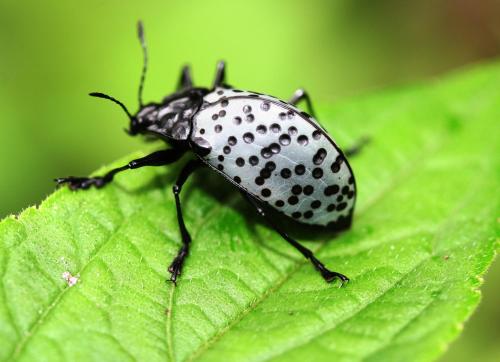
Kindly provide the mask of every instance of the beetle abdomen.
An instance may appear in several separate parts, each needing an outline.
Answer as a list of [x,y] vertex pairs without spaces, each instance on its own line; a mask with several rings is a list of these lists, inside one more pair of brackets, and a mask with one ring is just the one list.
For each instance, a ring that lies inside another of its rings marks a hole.
[[219,88],[206,96],[204,105],[194,118],[192,140],[210,145],[210,152],[202,157],[204,161],[240,187],[284,214],[304,223],[316,225],[344,225],[350,222],[355,202],[356,191],[353,174],[345,158],[333,141],[312,117],[289,104],[272,97],[230,89]]

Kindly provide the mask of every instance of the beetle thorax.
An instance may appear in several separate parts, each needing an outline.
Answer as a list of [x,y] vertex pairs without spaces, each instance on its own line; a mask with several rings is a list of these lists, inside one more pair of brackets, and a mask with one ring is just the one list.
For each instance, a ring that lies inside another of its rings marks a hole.
[[194,114],[198,109],[198,105],[194,103],[189,96],[177,98],[173,100],[165,99],[162,104],[152,104],[144,106],[137,114],[137,118],[139,126],[143,133],[151,134],[160,138],[168,140],[184,141],[188,138],[192,128],[192,118]]

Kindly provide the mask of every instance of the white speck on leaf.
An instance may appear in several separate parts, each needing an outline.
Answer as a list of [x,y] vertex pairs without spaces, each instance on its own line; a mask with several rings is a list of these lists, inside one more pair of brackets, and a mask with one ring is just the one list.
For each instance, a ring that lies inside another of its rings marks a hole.
[[62,277],[67,283],[69,287],[71,287],[75,285],[78,281],[79,280],[79,276],[75,276],[71,275],[71,273],[67,271],[65,271],[62,275]]

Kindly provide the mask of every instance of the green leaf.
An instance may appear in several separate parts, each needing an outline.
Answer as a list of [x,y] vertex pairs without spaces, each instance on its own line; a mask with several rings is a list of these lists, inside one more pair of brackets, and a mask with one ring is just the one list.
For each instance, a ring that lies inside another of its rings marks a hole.
[[[320,109],[320,118],[341,145],[348,146],[366,134],[373,140],[351,163],[357,176],[359,195],[353,228],[334,239],[306,242],[327,265],[351,277],[351,283],[341,289],[324,282],[306,261],[262,223],[230,187],[221,186],[221,178],[204,170],[186,186],[183,198],[186,220],[193,237],[193,247],[177,289],[164,281],[169,277],[166,268],[180,244],[171,186],[179,167],[141,169],[118,176],[115,183],[104,189],[74,192],[63,188],[47,198],[40,207],[27,209],[18,217],[9,217],[0,223],[0,360],[64,361],[68,360],[125,361],[132,360],[273,361],[432,360],[442,353],[478,304],[481,279],[498,248],[499,174],[500,64],[491,64],[451,76],[439,82],[388,91]],[[67,271],[79,279],[72,288],[61,276]]]

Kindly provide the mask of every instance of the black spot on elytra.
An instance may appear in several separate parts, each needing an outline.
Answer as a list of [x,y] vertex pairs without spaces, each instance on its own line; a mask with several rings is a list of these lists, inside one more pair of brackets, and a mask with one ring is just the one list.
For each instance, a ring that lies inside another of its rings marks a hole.
[[320,139],[322,134],[321,131],[317,130],[315,130],[314,132],[313,130],[312,136],[314,140],[318,140]]
[[245,165],[245,161],[242,157],[238,157],[235,162],[236,162],[236,165],[240,167],[243,167]]
[[277,154],[280,153],[281,149],[280,145],[276,143],[272,143],[269,147],[271,151],[273,154]]
[[345,209],[347,207],[347,203],[345,202],[343,202],[336,206],[337,211],[341,211]]
[[271,174],[271,171],[269,170],[270,169],[264,168],[260,170],[260,176],[264,178],[265,179],[270,178]]
[[313,177],[317,179],[321,178],[323,175],[323,170],[321,168],[317,167],[318,168],[314,168],[312,172]]
[[316,209],[320,207],[321,205],[321,201],[317,200],[315,200],[311,203],[311,207],[314,209]]
[[297,135],[298,131],[296,127],[292,126],[288,128],[288,133],[290,136],[294,136]]
[[263,177],[259,176],[255,178],[255,183],[260,186],[264,184],[265,181]]
[[307,195],[311,195],[314,191],[314,187],[311,185],[306,185],[303,190],[304,194]]
[[265,168],[271,171],[271,172],[275,170],[276,169],[276,165],[273,161],[269,161],[265,164]]
[[326,196],[330,196],[335,194],[338,193],[339,189],[339,186],[337,185],[330,185],[325,188],[324,193]]
[[291,139],[289,135],[287,134],[282,134],[279,138],[279,142],[282,146],[286,146],[290,144],[291,143]]
[[305,135],[301,135],[297,138],[297,142],[302,146],[307,146],[307,145],[309,141],[308,142],[308,137]]
[[266,158],[270,158],[273,154],[270,148],[266,147],[265,147],[261,149],[261,155],[262,157],[268,159]]
[[262,188],[261,195],[265,197],[269,197],[271,195],[271,191],[267,188],[264,188],[263,190]]
[[327,155],[327,151],[323,148],[320,148],[313,157],[313,162],[315,165],[319,165],[323,162]]
[[280,173],[281,177],[285,178],[286,179],[290,178],[292,173],[290,169],[286,168],[283,168]]
[[296,166],[295,167],[295,173],[298,175],[303,175],[305,172],[305,166],[301,164],[300,164]]
[[267,127],[264,125],[258,125],[256,128],[256,132],[260,134],[266,134],[267,130]]
[[254,142],[255,137],[254,136],[252,133],[248,132],[244,134],[243,133],[243,138],[244,142],[249,144]]

